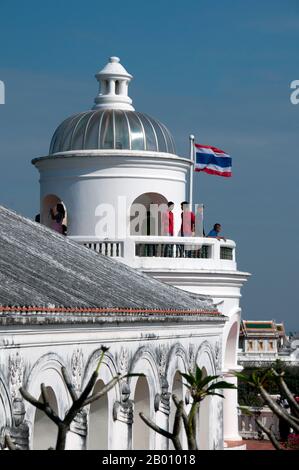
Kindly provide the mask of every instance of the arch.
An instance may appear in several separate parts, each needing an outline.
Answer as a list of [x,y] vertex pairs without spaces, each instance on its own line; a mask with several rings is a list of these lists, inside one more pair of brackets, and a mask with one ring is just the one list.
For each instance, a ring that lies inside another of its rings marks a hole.
[[[121,400],[120,384],[118,383],[110,390],[106,396],[101,398],[89,406],[88,417],[88,427],[87,444],[89,449],[105,449],[101,446],[107,445],[106,449],[110,449],[113,448],[113,440],[115,440],[114,430],[115,424],[111,418],[113,414],[113,406],[115,402]],[[102,388],[103,384],[107,384],[112,378],[116,376],[118,371],[115,360],[112,354],[106,352],[102,361],[99,371],[98,380],[95,386]],[[85,387],[93,372],[95,371],[102,353],[102,349],[96,349],[91,355],[88,360],[86,365],[82,382],[82,388]],[[91,435],[92,429],[96,429],[100,427],[100,418],[101,416],[105,423],[104,427],[106,430],[106,440],[101,433],[101,438],[96,442]]]
[[133,434],[133,449],[138,450],[147,450],[151,448],[150,441],[150,429],[141,419],[139,415],[140,412],[143,412],[146,416],[150,416],[151,412],[150,407],[150,394],[148,382],[145,377],[139,377],[136,383],[134,397],[134,411]]
[[149,193],[144,193],[138,196],[133,202],[130,209],[130,234],[138,236],[157,235],[161,235],[162,233],[161,213],[166,209],[167,201],[166,197],[161,194],[153,192],[147,192]]
[[5,384],[5,383],[1,376],[0,377],[0,441],[1,443],[3,437],[4,431],[6,427],[10,427],[12,424],[12,410],[9,391]]
[[[88,425],[87,448],[89,450],[108,450],[108,396],[106,395],[91,404],[89,410]],[[94,386],[93,393],[97,393],[103,388],[104,384],[103,380],[98,380]]]
[[238,322],[234,322],[231,326],[227,339],[226,344],[225,350],[224,361],[225,368],[229,369],[230,368],[235,367],[236,363],[237,345],[238,344],[239,328]]
[[[43,411],[37,409],[35,413],[34,421],[33,426],[33,431],[32,446],[34,450],[45,450],[51,447],[55,449],[58,431],[58,427],[47,417]],[[58,411],[58,405],[56,396],[52,387],[47,386],[46,388],[48,395],[49,399],[49,403],[52,409],[57,413]],[[41,396],[39,396],[39,400],[41,400]]]
[[200,367],[205,369],[207,375],[216,375],[216,370],[217,370],[215,357],[214,354],[213,349],[211,345],[208,341],[203,341],[199,347],[196,356],[196,364]]
[[[198,416],[198,445],[199,449],[204,450],[211,449],[213,444],[212,443],[214,429],[211,428],[217,426],[213,417],[214,413],[213,410],[216,404],[215,397],[206,397],[200,404]],[[216,375],[216,362],[211,344],[208,341],[204,341],[199,347],[196,357],[196,363],[203,371],[203,376],[212,375]]]
[[[155,422],[154,402],[156,393],[160,393],[160,382],[156,358],[154,352],[146,347],[140,347],[135,354],[132,360],[129,373],[144,374],[147,382],[148,394],[146,401],[147,405],[148,416]],[[129,383],[131,392],[131,396],[133,400],[135,399],[136,387],[138,382],[141,377],[133,377],[129,379]],[[135,408],[134,412],[133,435],[136,430],[136,424],[141,422],[142,430],[146,425],[141,420],[138,413],[138,409]],[[155,435],[153,431],[149,430],[149,446],[147,449],[154,449]],[[139,382],[141,388],[146,388],[143,381]],[[133,446],[134,444],[134,438],[133,440]]]
[[237,352],[239,340],[240,317],[242,309],[238,308],[228,314],[230,319],[227,325],[225,325],[225,330],[223,342],[224,346],[223,363],[223,367],[225,370],[234,369],[237,365]]
[[61,224],[57,224],[52,218],[50,214],[50,209],[56,210],[57,204],[62,204],[65,211],[65,215],[62,221],[62,225],[65,229],[63,228],[64,232],[62,232],[66,234],[67,226],[67,209],[65,203],[58,196],[53,194],[49,194],[43,198],[41,206],[41,211],[40,220],[42,224],[57,231],[61,233],[61,230],[60,228]]
[[[170,385],[171,398],[173,394],[175,394],[179,400],[179,401],[184,400],[185,391],[185,387],[183,385],[182,377],[178,370],[177,370],[174,375],[172,383]],[[172,397],[170,400],[170,404],[169,427],[169,431],[172,432],[173,428],[174,420],[176,411],[176,407],[173,402]],[[183,446],[184,449],[185,447],[184,437],[185,433],[182,426],[181,430],[180,435],[181,442]],[[174,447],[172,442],[170,440],[169,445],[169,449],[174,451]]]
[[169,384],[173,383],[176,372],[179,371],[186,373],[189,369],[187,352],[184,348],[180,343],[175,343],[171,348],[168,355],[168,359],[166,371],[166,377]]
[[[200,404],[198,416],[198,446],[200,450],[206,450],[210,449],[211,416],[210,417],[211,411],[211,397],[206,397]],[[203,378],[209,375],[205,367],[203,367]]]
[[[71,398],[63,379],[61,371],[61,367],[65,365],[62,359],[56,353],[49,353],[42,356],[35,364],[31,370],[25,384],[25,388],[30,394],[36,398],[40,397],[40,386],[43,382],[48,387],[50,387],[55,395],[57,403],[57,412],[60,417],[64,416],[66,411],[71,405]],[[30,441],[29,444],[31,449],[32,447],[36,408],[27,402],[25,402],[26,415],[25,419],[28,421],[31,432],[30,433]]]

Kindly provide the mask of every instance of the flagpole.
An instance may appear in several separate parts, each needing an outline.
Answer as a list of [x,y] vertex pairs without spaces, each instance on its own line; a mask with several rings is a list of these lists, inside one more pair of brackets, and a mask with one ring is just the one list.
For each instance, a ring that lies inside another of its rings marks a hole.
[[194,142],[195,138],[193,134],[189,135],[190,145],[190,158],[191,162],[190,171],[189,192],[189,198],[190,208],[192,211],[193,199],[193,184],[194,164]]

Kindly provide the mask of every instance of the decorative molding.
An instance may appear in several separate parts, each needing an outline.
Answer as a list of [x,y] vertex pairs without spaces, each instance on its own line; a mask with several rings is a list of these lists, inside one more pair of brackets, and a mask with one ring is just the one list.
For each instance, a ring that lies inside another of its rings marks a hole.
[[134,405],[133,401],[129,399],[130,393],[130,388],[127,382],[123,382],[121,385],[121,401],[115,401],[113,405],[112,414],[114,422],[117,420],[131,425],[133,422],[133,411]]
[[81,389],[82,384],[83,372],[84,372],[83,367],[83,354],[82,349],[77,348],[73,353],[72,356],[71,361],[71,365],[72,383],[75,389],[78,391]]
[[189,344],[188,353],[188,366],[191,371],[193,371],[195,367],[195,345],[191,343]]
[[164,344],[159,344],[158,348],[156,349],[157,363],[158,367],[158,371],[160,378],[165,376],[167,361],[168,349],[166,345]]
[[219,372],[221,371],[221,367],[222,351],[222,343],[218,340],[217,340],[214,345],[214,354],[216,371]]
[[20,355],[18,351],[15,355],[9,355],[9,388],[12,401],[16,399],[21,397],[19,390],[23,385],[24,371],[25,366],[24,365],[24,361],[21,355]]
[[117,356],[117,362],[118,372],[122,375],[124,375],[128,373],[129,368],[130,354],[128,349],[122,346],[120,352]]

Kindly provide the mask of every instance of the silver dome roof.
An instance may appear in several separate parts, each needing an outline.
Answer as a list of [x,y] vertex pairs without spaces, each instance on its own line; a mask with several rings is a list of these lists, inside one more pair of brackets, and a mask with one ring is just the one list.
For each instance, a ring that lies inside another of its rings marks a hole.
[[117,149],[162,152],[176,154],[174,141],[168,129],[161,123],[145,114],[134,111],[109,109],[96,109],[71,116],[61,123],[55,132],[52,139],[49,153],[52,154],[74,150],[105,149]]

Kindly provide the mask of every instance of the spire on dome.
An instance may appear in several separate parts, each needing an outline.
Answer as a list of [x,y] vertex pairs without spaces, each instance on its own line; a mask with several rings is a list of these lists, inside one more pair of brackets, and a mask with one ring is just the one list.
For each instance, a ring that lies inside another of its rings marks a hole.
[[134,110],[131,99],[128,95],[128,85],[132,78],[133,78],[120,63],[120,59],[114,56],[109,58],[109,61],[103,69],[95,75],[100,85],[99,92],[95,99],[95,104],[93,109],[108,108],[113,109]]

